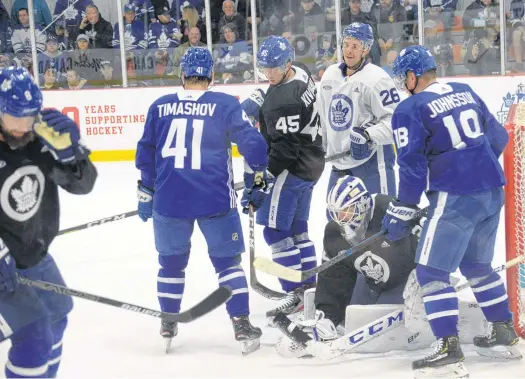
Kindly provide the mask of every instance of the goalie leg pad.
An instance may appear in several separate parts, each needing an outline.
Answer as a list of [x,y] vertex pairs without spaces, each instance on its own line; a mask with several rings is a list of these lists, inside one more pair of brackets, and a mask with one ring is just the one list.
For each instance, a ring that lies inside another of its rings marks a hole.
[[[462,262],[460,266],[460,271],[467,279],[471,285],[471,288],[482,311],[486,319],[491,322],[500,321],[506,321],[512,319],[512,315],[509,309],[509,302],[504,283],[499,274],[493,271],[490,263],[482,263]],[[480,282],[479,279],[488,275],[490,276]]]
[[427,317],[433,333],[438,339],[454,335],[458,335],[458,325],[459,307],[457,294],[454,288],[450,283],[450,273],[442,270],[418,264],[416,268],[416,273],[419,285],[421,286],[422,296]]
[[[314,243],[310,239],[308,232],[308,225],[307,221],[294,220],[292,224],[292,237],[295,245],[300,251],[301,263],[303,271],[312,269],[317,266],[317,261],[315,247]],[[312,284],[316,282],[316,277],[315,275],[301,283],[304,284]]]
[[[291,231],[285,231],[267,227],[265,227],[263,232],[266,243],[269,245],[272,251],[272,258],[275,262],[292,269],[298,270],[302,270],[301,257],[301,250],[295,246]],[[288,293],[301,286],[301,283],[295,283],[280,279],[279,280],[283,290]]]
[[159,255],[159,263],[161,267],[158,272],[157,283],[157,295],[162,312],[178,313],[180,312],[181,304],[185,286],[185,269],[187,266],[189,258],[189,251],[188,253],[177,255]]

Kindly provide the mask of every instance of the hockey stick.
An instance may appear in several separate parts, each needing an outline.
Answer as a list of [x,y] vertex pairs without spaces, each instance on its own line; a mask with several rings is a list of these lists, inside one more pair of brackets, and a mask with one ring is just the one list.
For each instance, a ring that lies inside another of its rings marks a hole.
[[[121,214],[116,215],[97,220],[84,224],[72,227],[59,231],[57,235],[58,236],[69,233],[91,228],[91,227],[100,225],[130,217],[138,215],[138,211],[135,210]],[[244,182],[240,181],[242,182],[235,183],[234,186],[235,191],[237,191],[244,188]]]
[[[288,337],[297,344],[304,349],[308,349],[309,354],[317,356],[322,359],[331,359],[343,354],[347,353],[353,349],[374,339],[402,325],[405,317],[404,308],[400,308],[390,313],[346,334],[331,342],[323,343],[324,347],[319,347],[308,334],[303,331],[284,314],[278,314],[274,320],[274,324]],[[455,287],[456,293],[464,289],[482,282],[495,272],[500,272],[508,269],[525,262],[525,254],[509,261],[504,264],[493,269],[492,273],[483,277],[479,278],[473,283],[467,282],[461,285]],[[329,349],[325,348],[329,345]]]
[[140,313],[174,322],[187,323],[191,322],[204,315],[212,311],[230,299],[232,295],[232,289],[228,286],[222,286],[215,290],[193,307],[183,312],[176,314],[159,311],[119,301],[81,291],[75,290],[64,286],[43,281],[32,280],[18,275],[18,282],[22,284],[31,286],[46,291],[55,292],[62,295],[75,297],[96,302],[138,313]]
[[[347,250],[343,250],[335,257],[314,268],[304,271],[292,269],[284,266],[264,257],[257,257],[253,263],[254,267],[263,272],[293,282],[299,283],[321,272],[345,259],[354,253],[363,249],[381,239],[387,234],[387,230],[385,228],[367,239]],[[417,218],[427,213],[428,207],[419,210],[413,218]]]
[[254,205],[250,204],[249,209],[249,248],[250,279],[250,283],[255,292],[259,293],[263,297],[274,300],[279,300],[285,297],[287,294],[285,293],[274,291],[266,287],[260,283],[257,279],[256,272],[253,265],[255,257],[255,247],[254,224],[255,224],[254,217],[254,211],[253,206]]

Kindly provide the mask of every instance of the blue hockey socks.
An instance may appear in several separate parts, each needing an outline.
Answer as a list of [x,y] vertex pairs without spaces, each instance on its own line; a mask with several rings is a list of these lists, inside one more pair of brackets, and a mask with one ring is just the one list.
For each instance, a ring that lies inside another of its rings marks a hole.
[[184,270],[187,265],[189,257],[189,251],[188,253],[179,255],[159,255],[159,261],[161,268],[158,273],[157,282],[157,295],[162,312],[179,313],[183,296],[185,283],[185,274]]
[[[317,261],[315,247],[314,243],[309,239],[308,232],[307,221],[294,221],[292,228],[293,239],[295,247],[299,249],[300,253],[301,263],[301,270],[303,271],[312,269],[317,266]],[[312,284],[316,282],[316,277],[315,275],[310,278],[306,279],[302,284]]]

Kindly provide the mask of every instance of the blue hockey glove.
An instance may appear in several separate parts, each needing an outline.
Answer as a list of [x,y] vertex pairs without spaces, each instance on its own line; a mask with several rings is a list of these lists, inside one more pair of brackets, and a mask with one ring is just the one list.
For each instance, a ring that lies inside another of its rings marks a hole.
[[0,240],[0,246],[4,247],[0,249],[3,253],[3,255],[0,259],[0,293],[12,293],[17,289],[18,285],[16,266],[16,264],[14,260],[9,253],[9,251],[1,239]]
[[78,126],[72,119],[55,109],[45,109],[41,111],[41,122],[35,123],[34,130],[56,160],[62,163],[74,163],[79,160],[85,159],[89,156],[90,150],[85,147],[82,143]]
[[145,222],[152,217],[153,207],[153,198],[154,190],[144,186],[139,179],[137,190],[137,197],[139,202],[138,205],[138,214],[141,219]]
[[258,171],[251,173],[245,172],[244,179],[245,187],[241,201],[242,210],[244,214],[249,214],[249,205],[252,204],[255,212],[261,206],[273,186],[275,181],[275,178],[269,171],[265,170],[263,171]]
[[241,103],[241,105],[246,114],[254,126],[259,120],[259,110],[262,105],[264,101],[265,94],[262,89],[255,89],[250,96]]
[[387,238],[392,241],[396,241],[409,235],[412,225],[412,221],[419,209],[416,205],[410,205],[394,200],[392,200],[389,205],[388,209],[382,221],[382,228],[388,230]]
[[367,158],[371,155],[372,151],[372,143],[368,134],[364,128],[352,128],[350,135],[350,148],[352,157],[357,160],[361,160]]

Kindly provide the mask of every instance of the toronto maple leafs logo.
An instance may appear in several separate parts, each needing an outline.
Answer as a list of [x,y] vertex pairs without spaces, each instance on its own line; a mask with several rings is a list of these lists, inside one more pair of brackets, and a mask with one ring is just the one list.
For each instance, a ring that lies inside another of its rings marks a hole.
[[355,269],[363,274],[366,278],[374,280],[375,284],[377,284],[381,282],[386,283],[390,276],[390,269],[387,263],[384,259],[377,255],[372,253],[371,251],[367,251],[360,256],[355,260],[354,265]]
[[16,221],[22,222],[26,221],[35,215],[40,206],[45,186],[45,179],[43,174],[37,166],[24,166],[14,171],[4,182],[0,191],[0,204],[2,209],[7,216]]
[[329,109],[329,119],[331,128],[335,131],[343,131],[348,129],[351,127],[353,119],[353,103],[350,98],[343,94],[339,94],[332,97]]
[[518,103],[525,102],[525,85],[522,83],[518,84],[514,93],[509,92],[502,98],[503,102],[500,111],[497,112],[498,120],[502,124],[506,122],[507,116],[511,106]]
[[77,9],[75,9],[73,5],[70,5],[67,9],[64,14],[64,18],[67,20],[76,20],[77,16],[78,16],[79,12]]

